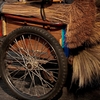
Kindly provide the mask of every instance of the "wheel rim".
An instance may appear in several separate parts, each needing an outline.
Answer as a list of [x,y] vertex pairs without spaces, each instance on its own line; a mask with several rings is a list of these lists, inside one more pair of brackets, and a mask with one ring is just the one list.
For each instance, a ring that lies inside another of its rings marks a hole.
[[37,35],[29,34],[24,34],[14,39],[14,41],[13,42],[9,44],[9,48],[6,53],[5,62],[6,65],[5,70],[6,75],[5,75],[11,86],[13,90],[19,92],[17,93],[24,95],[22,96],[26,96],[33,97],[33,96],[40,97],[40,98],[48,94],[54,87],[58,79],[59,67],[59,61],[58,61],[56,53],[54,49],[49,43],[50,42],[46,41],[43,37]]

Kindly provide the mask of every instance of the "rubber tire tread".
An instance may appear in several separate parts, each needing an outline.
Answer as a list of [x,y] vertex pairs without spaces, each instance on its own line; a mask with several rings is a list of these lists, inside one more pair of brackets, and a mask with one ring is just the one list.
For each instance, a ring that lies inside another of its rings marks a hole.
[[42,98],[37,98],[40,100],[50,100],[54,98],[55,97],[56,99],[56,96],[61,90],[62,89],[67,77],[67,71],[68,71],[67,67],[68,69],[67,65],[67,61],[64,53],[63,50],[58,42],[55,38],[55,37],[50,34],[49,32],[42,28],[31,26],[24,26],[22,27],[21,27],[13,31],[7,35],[5,40],[3,42],[1,46],[0,53],[1,51],[0,56],[0,67],[1,75],[3,79],[7,84],[10,88],[16,97],[21,99],[28,100],[35,100],[37,99],[29,98],[31,99],[24,97],[24,96],[17,93],[16,89],[13,88],[10,84],[6,76],[6,74],[4,70],[4,59],[6,51],[9,46],[9,44],[12,40],[13,39],[20,35],[24,34],[25,33],[30,33],[28,32],[36,34],[46,39],[52,46],[55,50],[58,56],[60,67],[60,73],[58,81],[56,86],[55,89],[52,90],[50,94]]

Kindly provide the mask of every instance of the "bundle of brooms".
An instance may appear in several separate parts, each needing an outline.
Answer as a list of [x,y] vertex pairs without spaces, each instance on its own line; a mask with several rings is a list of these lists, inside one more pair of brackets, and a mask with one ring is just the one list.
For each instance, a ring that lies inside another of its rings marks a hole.
[[[94,81],[92,80],[99,80],[100,76],[100,22],[97,22],[97,9],[95,4],[95,0],[73,0],[75,1],[71,4],[70,5],[66,4],[54,4],[51,6],[45,8],[45,11],[47,20],[52,21],[59,21],[65,23],[67,23],[66,41],[67,45],[70,50],[70,53],[69,60],[71,60],[71,63],[73,67],[72,82],[72,83],[78,81],[79,88],[80,87],[86,86],[89,82],[90,84]],[[5,5],[4,6],[2,12],[7,13],[5,12],[10,13],[23,15],[24,14],[28,16],[30,15],[29,12],[35,16],[37,17],[41,17],[39,11],[39,5],[35,5],[31,3],[32,6],[30,8],[30,3],[28,6],[27,4],[27,9],[31,9],[26,11],[26,7],[18,5],[17,4],[18,9],[17,10],[15,5],[9,5],[11,6]],[[13,9],[13,10],[9,8],[14,8],[14,6],[16,10]],[[22,9],[22,13],[21,11],[20,9]],[[25,14],[24,12],[25,10]]]

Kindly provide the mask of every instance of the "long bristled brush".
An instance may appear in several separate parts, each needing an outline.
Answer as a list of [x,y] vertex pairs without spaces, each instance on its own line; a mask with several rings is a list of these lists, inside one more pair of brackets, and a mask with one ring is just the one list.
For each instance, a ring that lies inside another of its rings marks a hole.
[[[100,27],[99,23],[96,22],[96,9],[95,0],[74,0],[74,1],[71,5],[69,15],[70,15],[69,20],[70,18],[69,23],[67,28],[66,41],[68,46],[73,52],[71,52],[72,55],[70,56],[73,56],[73,63],[72,65],[73,67],[72,82],[79,82],[79,87],[81,87],[85,86],[89,83],[91,84],[94,79],[99,79],[100,75],[100,41]],[[77,53],[74,52],[76,52],[77,50]],[[70,60],[70,57],[69,58]]]

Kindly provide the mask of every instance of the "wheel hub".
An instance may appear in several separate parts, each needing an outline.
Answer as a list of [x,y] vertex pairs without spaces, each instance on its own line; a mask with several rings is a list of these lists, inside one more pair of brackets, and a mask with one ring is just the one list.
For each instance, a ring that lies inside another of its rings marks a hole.
[[36,60],[31,58],[31,61],[29,58],[28,61],[26,64],[27,69],[29,70],[33,70],[37,68],[38,68],[39,62]]
[[28,62],[27,67],[28,69],[32,69],[32,65],[29,63]]

